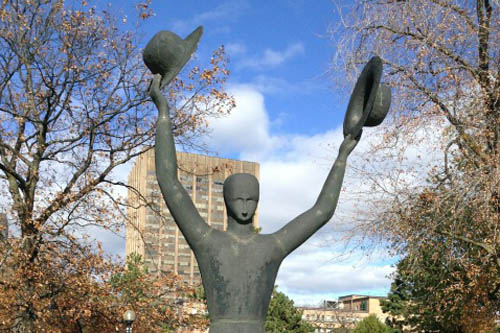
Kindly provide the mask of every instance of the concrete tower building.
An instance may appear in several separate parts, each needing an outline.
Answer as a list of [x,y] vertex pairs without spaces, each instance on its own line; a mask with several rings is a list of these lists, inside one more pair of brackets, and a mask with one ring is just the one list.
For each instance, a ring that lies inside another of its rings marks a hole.
[[[129,191],[129,199],[130,207],[128,213],[130,222],[126,229],[126,254],[137,253],[141,255],[150,272],[173,272],[189,283],[200,283],[201,279],[196,259],[180,231],[173,220],[165,204],[156,179],[154,156],[155,151],[151,150],[145,154],[139,156],[129,176],[128,184],[139,190],[140,194],[154,203],[150,208],[142,205],[136,193]],[[227,224],[227,219],[222,190],[224,181],[228,176],[234,173],[249,173],[259,178],[259,163],[249,162],[178,152],[177,157],[179,169],[178,175],[181,183],[190,195],[200,214],[206,223],[219,230],[226,230]],[[258,228],[258,212],[255,213],[254,226]],[[162,219],[156,214],[155,210],[161,212]]]

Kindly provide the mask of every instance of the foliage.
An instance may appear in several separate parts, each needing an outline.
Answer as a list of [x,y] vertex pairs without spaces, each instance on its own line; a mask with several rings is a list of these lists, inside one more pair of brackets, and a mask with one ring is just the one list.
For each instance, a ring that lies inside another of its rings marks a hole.
[[388,333],[390,332],[389,328],[385,325],[373,314],[372,314],[360,321],[356,326],[352,332],[355,333]]
[[[95,275],[102,275],[114,269],[88,247],[75,243],[63,249],[53,242],[44,244],[38,248],[37,260],[31,262],[27,259],[20,239],[10,239],[1,244],[2,263],[0,279],[0,308],[1,328],[7,331],[29,332],[44,329],[49,327],[55,331],[78,331],[79,327],[94,326],[98,329],[105,328],[116,324],[116,318],[100,315],[112,311],[111,304],[106,304],[105,300],[112,298],[109,292],[103,285],[88,277]],[[34,318],[38,318],[30,328],[24,322]],[[30,303],[30,312],[22,311],[28,299]],[[80,260],[82,255],[86,256],[88,260]],[[26,288],[26,283],[30,283],[30,289]]]
[[[392,88],[394,100],[382,142],[373,148],[386,159],[396,162],[386,170],[381,167],[363,175],[370,181],[371,201],[368,214],[364,214],[352,234],[365,236],[389,248],[405,260],[398,268],[399,279],[412,286],[410,303],[424,297],[428,298],[419,308],[419,316],[408,312],[413,321],[428,318],[425,313],[433,314],[440,326],[449,321],[464,332],[479,332],[491,326],[500,307],[500,205],[499,200],[500,176],[498,172],[500,160],[500,21],[500,7],[498,2],[486,0],[430,0],[378,1],[362,0],[343,8],[343,25],[335,36],[340,36],[339,54],[335,58],[336,68],[351,69],[374,53],[383,58],[385,71],[384,78]],[[435,142],[428,150],[437,149],[444,158],[426,162],[429,155],[416,158],[415,147],[427,144],[433,138]],[[376,163],[375,158],[368,157],[369,162]],[[428,325],[423,321],[417,325]]]
[[[415,303],[416,296],[416,292],[410,289],[409,284],[405,281],[403,281],[399,271],[396,271],[391,284],[391,288],[387,298],[381,300],[381,307],[383,312],[390,314],[386,319],[386,323],[391,329],[391,333],[401,333],[404,327],[408,325],[408,320],[405,318],[409,318],[408,312],[409,302],[410,298]],[[398,266],[398,267],[402,265],[401,261]]]
[[[437,254],[440,250],[444,257],[448,256],[450,249],[446,244],[442,245],[438,248],[422,248],[417,256],[413,260],[419,262],[411,262],[408,257],[399,262],[388,299],[382,303],[383,311],[389,313],[392,319],[387,322],[389,326],[400,331],[405,325],[419,331],[466,332],[488,332],[494,328],[494,318],[491,314],[496,312],[496,303],[491,299],[498,296],[487,295],[483,285],[476,285],[475,272],[464,272],[462,267],[452,260],[447,260]],[[459,306],[454,304],[450,307],[449,298],[456,298],[455,303],[465,305]],[[469,282],[466,288],[460,287],[463,282]],[[496,278],[489,272],[484,274],[490,278]],[[443,302],[443,290],[447,291]]]
[[352,331],[353,330],[348,328],[342,327],[340,328],[332,328],[331,331],[333,333],[351,333]]
[[203,328],[207,326],[207,319],[202,315],[185,313],[183,310],[183,302],[178,302],[179,299],[186,299],[192,295],[195,289],[182,283],[173,273],[169,274],[155,275],[149,274],[140,255],[134,254],[130,254],[127,259],[127,267],[114,274],[110,277],[107,289],[112,290],[117,302],[123,307],[128,307],[135,310],[137,317],[134,327],[134,331],[143,332],[166,330],[173,330],[178,327]]
[[[498,268],[487,263],[482,252],[468,243],[458,242],[450,238],[442,236],[421,242],[419,247],[414,247],[409,255],[399,263],[393,286],[396,290],[392,290],[388,301],[387,308],[392,315],[400,315],[409,326],[424,330],[434,330],[452,332],[486,332],[493,328],[495,318],[500,296],[499,291]],[[408,224],[426,221],[426,216],[420,216],[415,206],[406,210],[411,217],[407,220]],[[473,210],[469,209],[469,215],[464,214],[462,218],[472,220]],[[467,261],[463,262],[463,254],[467,254]],[[462,221],[452,221],[458,224]]]
[[314,328],[309,323],[302,321],[302,312],[294,307],[294,302],[285,295],[284,293],[277,291],[275,286],[270,303],[266,319],[265,330],[267,332],[275,333],[288,332],[304,333],[309,332],[314,332]]
[[[0,132],[0,213],[6,213],[14,235],[0,245],[0,329],[11,331],[62,330],[82,330],[81,326],[95,325],[95,329],[116,323],[115,314],[111,315],[107,308],[118,308],[112,304],[115,296],[103,281],[124,268],[104,257],[97,244],[90,244],[81,237],[86,226],[100,227],[113,231],[120,231],[126,222],[126,199],[119,195],[121,187],[127,187],[116,175],[116,169],[152,147],[156,114],[146,94],[149,79],[134,32],[125,30],[124,19],[113,17],[109,8],[100,9],[84,0],[28,0],[24,1],[9,0],[0,2]],[[235,104],[222,88],[227,75],[225,54],[222,48],[215,52],[208,69],[196,67],[169,87],[171,104],[177,106],[172,115],[176,139],[180,144],[195,145],[196,137],[205,131],[209,117],[223,115]],[[146,1],[138,5],[138,17],[146,20],[151,14]],[[133,205],[151,205],[142,196]]]
[[[141,257],[129,256],[127,267],[111,263],[100,253],[94,252],[90,246],[82,246],[80,242],[62,252],[54,243],[40,249],[40,259],[33,264],[26,265],[16,256],[22,256],[23,252],[18,247],[20,240],[11,238],[8,245],[10,253],[5,258],[0,284],[0,291],[2,299],[0,306],[0,315],[3,327],[15,327],[12,331],[29,331],[18,323],[24,318],[12,315],[20,312],[13,312],[22,299],[16,297],[32,297],[33,311],[31,315],[36,317],[33,331],[41,331],[49,328],[53,331],[66,332],[114,331],[122,328],[121,318],[126,309],[132,308],[137,314],[134,332],[155,332],[187,325],[202,328],[207,325],[204,317],[184,313],[182,307],[175,302],[175,298],[166,296],[174,295],[183,296],[190,293],[191,289],[187,288],[173,275],[152,276],[143,269]],[[23,274],[38,277],[32,289],[27,291],[23,288],[26,280],[22,278]],[[45,257],[58,254],[57,260]],[[88,260],[83,260],[79,255],[84,255]],[[100,276],[100,281],[91,276]]]

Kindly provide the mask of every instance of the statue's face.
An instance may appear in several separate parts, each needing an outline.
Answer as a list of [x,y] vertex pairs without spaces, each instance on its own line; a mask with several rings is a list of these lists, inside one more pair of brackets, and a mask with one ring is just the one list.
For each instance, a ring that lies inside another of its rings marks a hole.
[[243,224],[251,223],[257,207],[259,196],[259,185],[257,180],[253,175],[247,174],[234,174],[227,178],[224,184],[224,198],[228,213],[228,215],[234,218],[238,223]]

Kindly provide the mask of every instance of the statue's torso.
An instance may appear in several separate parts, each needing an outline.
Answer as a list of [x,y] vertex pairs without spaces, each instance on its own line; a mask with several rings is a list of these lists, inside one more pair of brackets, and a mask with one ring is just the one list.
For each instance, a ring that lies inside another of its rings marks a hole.
[[[283,258],[283,252],[272,235],[251,235],[245,239],[241,239],[229,233],[213,230],[202,243],[196,247],[195,252],[200,268],[209,312],[212,323],[211,332],[227,332],[223,330],[214,330],[215,326],[226,326],[233,327],[233,332],[259,332],[255,328],[263,325],[279,267]],[[234,329],[240,324],[241,329]]]

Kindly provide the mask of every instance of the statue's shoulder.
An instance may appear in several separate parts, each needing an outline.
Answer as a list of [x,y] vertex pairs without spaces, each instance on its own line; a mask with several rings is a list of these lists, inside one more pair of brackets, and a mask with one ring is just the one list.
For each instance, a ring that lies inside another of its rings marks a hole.
[[199,256],[214,256],[219,252],[226,248],[230,245],[230,241],[225,233],[225,232],[218,230],[214,228],[209,228],[206,235],[202,238],[195,244],[190,244],[193,251]]
[[216,229],[217,228],[210,227],[207,232],[206,236],[203,238],[202,242],[207,245],[213,244],[217,244],[220,246],[230,242],[231,237],[227,234],[227,232]]
[[256,236],[255,241],[255,246],[263,250],[268,252],[272,252],[274,254],[281,253],[282,251],[282,247],[279,242],[280,241],[276,238],[274,234],[260,234]]

